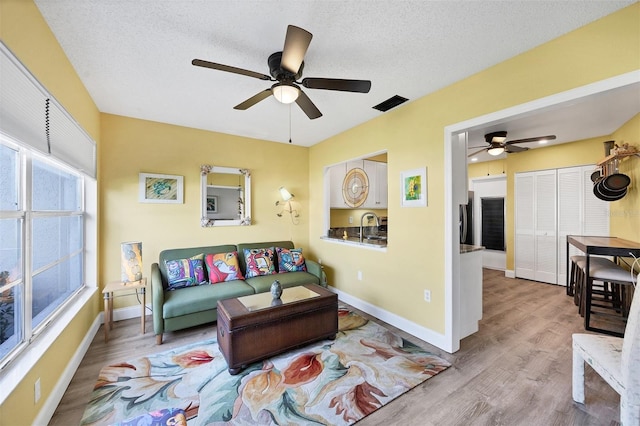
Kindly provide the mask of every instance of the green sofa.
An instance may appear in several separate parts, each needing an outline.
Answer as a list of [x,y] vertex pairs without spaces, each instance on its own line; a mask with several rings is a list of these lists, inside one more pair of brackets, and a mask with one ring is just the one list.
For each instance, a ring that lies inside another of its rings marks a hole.
[[238,252],[238,258],[242,275],[246,277],[246,263],[243,255],[244,249],[278,247],[294,249],[292,241],[278,241],[274,242],[247,243],[235,245],[224,245],[204,247],[170,249],[160,252],[158,263],[153,263],[151,269],[151,278],[153,321],[157,344],[162,344],[164,331],[174,331],[202,324],[217,321],[217,301],[225,299],[270,291],[271,284],[277,279],[284,288],[313,283],[327,287],[326,278],[319,264],[305,257],[307,272],[292,272],[254,277],[220,283],[187,287],[169,291],[165,261],[188,258],[201,254],[215,253]]

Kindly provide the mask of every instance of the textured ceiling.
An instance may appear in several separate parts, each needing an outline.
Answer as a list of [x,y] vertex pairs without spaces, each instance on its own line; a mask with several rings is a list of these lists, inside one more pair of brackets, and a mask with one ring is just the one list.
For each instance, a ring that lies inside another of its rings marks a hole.
[[[371,107],[396,94],[414,100],[582,26],[631,4],[635,0],[547,1],[283,1],[197,0],[193,1],[85,0],[34,0],[101,112],[286,143],[291,137],[294,144],[309,146],[383,114]],[[234,110],[233,106],[269,87],[271,83],[248,77],[192,66],[191,59],[198,58],[268,74],[267,56],[282,49],[288,23],[311,31],[313,37],[305,59],[304,77],[322,77],[372,80],[372,89],[368,94],[350,93],[312,89],[303,89],[324,115],[316,120],[309,120],[295,104],[291,108],[270,97],[245,111]]]

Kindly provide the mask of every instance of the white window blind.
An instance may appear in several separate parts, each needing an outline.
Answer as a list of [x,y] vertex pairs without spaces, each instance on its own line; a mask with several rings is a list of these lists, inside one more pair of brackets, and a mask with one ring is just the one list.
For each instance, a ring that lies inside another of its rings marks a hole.
[[93,140],[20,62],[3,43],[0,43],[0,131],[15,140],[56,158],[94,178],[96,174],[96,148]]

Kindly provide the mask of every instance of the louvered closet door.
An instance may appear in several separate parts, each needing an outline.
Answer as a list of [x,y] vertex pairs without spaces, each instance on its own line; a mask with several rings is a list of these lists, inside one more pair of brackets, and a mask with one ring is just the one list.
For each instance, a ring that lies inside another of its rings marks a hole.
[[534,173],[519,173],[515,175],[515,266],[515,276],[527,279],[535,279],[535,245],[534,230],[535,226],[534,215],[535,196],[534,189]]
[[599,199],[593,194],[593,184],[590,177],[595,168],[594,166],[585,166],[582,168],[584,185],[583,190],[584,208],[584,215],[582,235],[595,236],[610,236],[610,203]]
[[539,171],[534,175],[535,189],[535,280],[548,283],[557,283],[557,233],[556,229],[557,197],[556,170]]
[[[558,190],[558,238],[557,242],[558,262],[558,277],[557,284],[566,286],[566,274],[567,270],[566,253],[566,239],[567,235],[582,235],[584,185],[583,178],[584,173],[582,167],[571,167],[557,170]],[[570,246],[570,256],[580,253],[574,246]]]

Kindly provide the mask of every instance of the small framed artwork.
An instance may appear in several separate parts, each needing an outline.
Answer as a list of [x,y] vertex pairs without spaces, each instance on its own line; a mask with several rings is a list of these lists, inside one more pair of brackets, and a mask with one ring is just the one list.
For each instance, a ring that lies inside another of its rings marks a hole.
[[207,196],[207,213],[217,213],[218,200],[218,196]]
[[426,167],[420,168],[401,172],[401,207],[423,207],[427,205],[427,170]]
[[168,203],[183,204],[183,176],[143,173],[139,173],[139,202],[146,203]]

